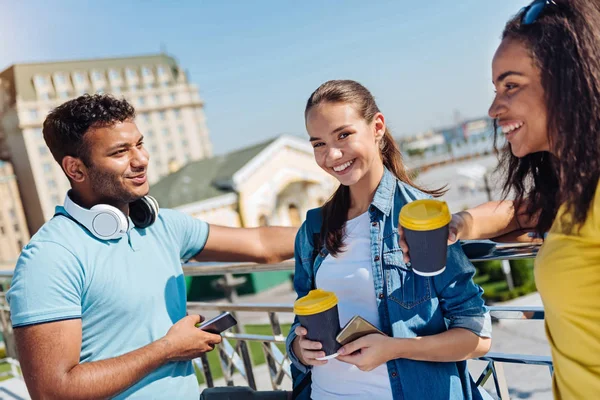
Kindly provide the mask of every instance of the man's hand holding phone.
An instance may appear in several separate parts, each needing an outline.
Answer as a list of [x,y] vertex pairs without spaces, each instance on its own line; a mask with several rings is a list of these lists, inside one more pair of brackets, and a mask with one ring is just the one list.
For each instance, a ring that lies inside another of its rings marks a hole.
[[166,347],[168,361],[187,361],[198,357],[205,353],[214,349],[214,345],[219,343],[223,340],[220,335],[207,332],[197,328],[196,325],[204,320],[203,316],[197,315],[188,315],[180,320],[172,326],[162,340]]

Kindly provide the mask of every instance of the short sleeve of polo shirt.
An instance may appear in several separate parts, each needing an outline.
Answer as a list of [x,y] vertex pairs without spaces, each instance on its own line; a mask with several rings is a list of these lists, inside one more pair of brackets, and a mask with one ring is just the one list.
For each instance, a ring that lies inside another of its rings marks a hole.
[[32,241],[24,248],[18,260],[10,288],[6,295],[10,308],[12,325],[15,327],[81,317],[81,301],[84,285],[84,272],[80,262],[71,252],[58,243],[46,241]]
[[202,251],[207,241],[209,233],[209,225],[208,223],[178,211],[169,209],[160,210],[162,216],[167,224],[167,228],[171,231],[180,249],[180,257],[183,262],[186,262],[197,254]]

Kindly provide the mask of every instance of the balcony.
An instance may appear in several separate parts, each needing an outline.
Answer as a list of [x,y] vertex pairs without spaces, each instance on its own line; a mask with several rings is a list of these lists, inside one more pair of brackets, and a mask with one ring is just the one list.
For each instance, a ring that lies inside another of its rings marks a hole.
[[[223,342],[214,349],[218,363],[210,362],[207,355],[193,361],[203,387],[226,386],[246,386],[261,390],[291,390],[290,361],[284,349],[285,340],[284,323],[289,323],[293,320],[292,303],[295,296],[291,288],[282,288],[263,294],[238,297],[235,288],[237,281],[233,274],[275,271],[293,271],[294,265],[292,261],[269,265],[245,264],[213,264],[186,263],[183,267],[185,276],[222,276],[220,283],[225,292],[225,300],[214,302],[188,302],[188,312],[201,314],[210,317],[227,310],[235,315],[239,322],[238,326],[225,333]],[[494,346],[486,356],[469,361],[469,367],[475,381],[498,399],[521,398],[535,399],[551,397],[551,377],[553,366],[545,338],[541,338],[543,327],[544,311],[542,306],[516,304],[518,305],[491,305],[490,309],[494,325]],[[3,361],[7,366],[0,375],[9,376],[17,380],[22,379],[16,358],[8,309],[2,296],[3,303],[0,312],[0,320],[7,357]],[[470,259],[474,262],[488,260],[508,260],[534,257],[538,250],[537,246],[518,244],[498,244],[493,252],[482,257]],[[268,334],[248,333],[249,323],[259,321],[268,328]],[[513,353],[503,349],[534,350],[527,340],[542,342],[536,354]],[[262,352],[265,364],[255,365],[252,347]],[[0,278],[10,279],[12,271],[0,271]],[[533,331],[539,332],[535,338],[530,337]],[[215,374],[222,375],[221,379],[215,379]]]

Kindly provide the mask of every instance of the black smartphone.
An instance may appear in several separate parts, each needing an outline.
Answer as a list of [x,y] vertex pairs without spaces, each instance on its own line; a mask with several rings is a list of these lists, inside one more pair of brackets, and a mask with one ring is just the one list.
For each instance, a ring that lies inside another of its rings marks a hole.
[[215,334],[220,334],[226,330],[229,329],[237,324],[236,320],[229,312],[225,312],[209,320],[202,323],[199,328],[205,331]]

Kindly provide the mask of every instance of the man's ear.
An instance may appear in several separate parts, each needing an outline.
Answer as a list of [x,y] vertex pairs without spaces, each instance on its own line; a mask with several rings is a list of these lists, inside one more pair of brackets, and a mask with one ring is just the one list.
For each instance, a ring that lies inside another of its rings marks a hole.
[[83,182],[87,176],[87,169],[86,167],[80,158],[69,156],[65,156],[62,161],[62,167],[69,179],[75,182]]

